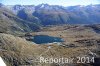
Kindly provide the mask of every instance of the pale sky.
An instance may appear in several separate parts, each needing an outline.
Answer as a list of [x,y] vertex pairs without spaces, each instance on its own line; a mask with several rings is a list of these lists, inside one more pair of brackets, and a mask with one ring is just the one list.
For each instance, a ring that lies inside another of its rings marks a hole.
[[83,5],[96,4],[100,4],[100,0],[0,0],[0,3],[2,3],[6,5],[13,5],[17,4],[26,5],[36,5],[40,4],[45,3],[52,5],[57,5],[68,6],[79,5]]

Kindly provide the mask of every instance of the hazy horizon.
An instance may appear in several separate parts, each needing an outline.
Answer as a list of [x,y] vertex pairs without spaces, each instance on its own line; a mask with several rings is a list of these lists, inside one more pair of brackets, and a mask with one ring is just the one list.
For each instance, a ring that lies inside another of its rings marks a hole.
[[18,1],[14,0],[13,1],[11,0],[1,0],[0,3],[1,3],[5,5],[18,5],[16,4],[25,5],[36,5],[44,3],[45,4],[55,5],[68,6],[81,5],[87,5],[94,4],[92,5],[99,4],[100,4],[100,0],[74,0],[76,1],[68,0],[39,0],[41,1],[33,0],[27,0],[29,1],[25,0],[16,0]]

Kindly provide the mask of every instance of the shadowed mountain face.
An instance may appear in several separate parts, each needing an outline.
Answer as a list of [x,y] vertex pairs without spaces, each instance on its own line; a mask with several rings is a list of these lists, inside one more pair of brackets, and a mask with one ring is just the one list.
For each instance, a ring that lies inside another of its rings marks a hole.
[[36,6],[32,5],[16,5],[6,6],[2,4],[0,4],[0,22],[3,22],[0,25],[1,29],[0,27],[0,30],[4,31],[11,30],[9,31],[14,31],[14,30],[26,32],[27,31],[36,31],[40,30],[40,26],[54,25],[65,24],[95,24],[100,23],[100,5],[96,5],[80,6],[81,5],[76,6],[72,6],[66,7],[55,5],[41,4]]
[[42,4],[35,7],[35,13],[34,11],[33,16],[38,17],[41,21],[43,25],[52,25],[63,24],[67,24],[68,20],[69,16],[68,18],[68,13],[66,13],[66,11],[63,7],[57,6],[51,6],[47,4]]
[[39,26],[33,22],[33,23],[28,22],[30,21],[26,21],[23,19],[19,18],[10,10],[5,6],[1,6],[0,9],[0,32],[5,32],[10,33],[8,32],[12,33],[11,32],[13,33],[17,31],[21,32],[32,31],[37,31],[39,28]]
[[85,6],[80,6],[68,7],[67,10],[69,10],[70,14],[70,20],[73,24],[73,21],[77,23],[78,23],[82,24],[81,23],[85,24],[83,23],[88,24],[90,24],[99,23],[100,21],[99,17],[100,19],[100,8],[99,10],[100,5],[88,5],[90,6],[87,6],[83,7]]
[[72,6],[66,7],[55,5],[41,4],[37,6],[30,5],[32,6],[25,5],[27,6],[16,5],[10,8],[14,11],[12,12],[17,12],[16,14],[19,18],[29,21],[34,22],[32,21],[39,22],[43,25],[52,25],[67,24],[92,24],[99,23],[100,21],[100,8],[99,10],[100,6],[100,5],[93,5],[83,6],[77,5],[79,6]]

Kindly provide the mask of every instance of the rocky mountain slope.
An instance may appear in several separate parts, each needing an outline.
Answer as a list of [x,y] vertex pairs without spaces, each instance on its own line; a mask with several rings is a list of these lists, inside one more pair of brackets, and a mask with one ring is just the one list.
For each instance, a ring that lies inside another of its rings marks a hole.
[[33,20],[36,22],[38,22],[42,24],[43,25],[52,25],[67,24],[91,24],[100,23],[100,18],[99,20],[100,16],[100,5],[95,5],[81,6],[82,5],[72,6],[66,7],[55,5],[41,4],[36,6],[32,5],[28,6],[30,5],[16,5],[9,8],[15,13],[16,11],[16,14],[19,18],[29,21],[33,22]]
[[[50,31],[36,32],[31,35],[46,35],[59,37],[63,38],[65,42],[59,43],[42,44],[37,44],[33,42],[29,41],[27,41],[24,37],[20,37],[9,34],[0,33],[0,55],[4,60],[7,65],[8,66],[21,66],[19,65],[27,66],[25,65],[32,66],[58,66],[56,65],[61,66],[67,66],[65,65],[70,66],[98,66],[99,60],[98,60],[94,63],[86,64],[87,63],[81,64],[76,64],[76,62],[74,59],[75,63],[70,64],[66,64],[62,63],[61,64],[57,63],[40,63],[39,61],[39,57],[41,57],[41,56],[45,58],[60,58],[62,57],[67,58],[72,57],[70,58],[82,57],[86,56],[87,57],[95,57],[95,58],[99,59],[100,55],[100,49],[99,51],[100,45],[100,34],[97,33],[90,28],[78,26],[76,27],[71,27],[67,29],[62,29],[63,28],[67,28],[68,26],[61,26],[57,27],[53,27],[52,26],[53,30],[50,28],[47,29]],[[61,27],[63,27],[59,30],[58,31],[55,29],[54,31],[54,28],[58,28]]]
[[34,31],[38,31],[39,27],[39,24],[35,24],[34,22],[32,23],[29,22],[21,19],[16,16],[13,12],[6,7],[5,6],[1,6],[0,9],[0,32],[3,32],[10,33],[8,32],[12,33],[16,33],[17,31],[20,32],[27,32],[31,31],[29,32]]
[[0,27],[1,32],[17,32],[15,31],[24,32],[38,31],[42,28],[39,27],[43,26],[52,25],[69,24],[96,24],[100,23],[100,8],[99,10],[100,5],[96,5],[80,6],[81,5],[76,6],[72,6],[66,7],[55,5],[41,4],[36,6],[32,5],[12,5],[6,6],[8,5],[2,5],[1,3],[0,8],[0,20],[1,24],[0,25],[1,29]]

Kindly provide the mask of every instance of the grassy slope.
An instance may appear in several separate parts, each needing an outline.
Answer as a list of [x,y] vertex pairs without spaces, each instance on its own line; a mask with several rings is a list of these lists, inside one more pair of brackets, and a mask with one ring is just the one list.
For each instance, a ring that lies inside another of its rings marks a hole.
[[[48,64],[40,63],[42,64],[34,62],[35,58],[39,57],[42,53],[43,58],[44,57],[52,57],[56,58],[63,57],[75,57],[80,56],[87,55],[88,52],[87,49],[92,48],[94,47],[92,46],[87,48],[85,47],[69,48],[68,48],[61,46],[60,46],[56,44],[39,45],[38,45],[34,43],[32,43],[27,41],[23,38],[16,37],[12,35],[6,34],[2,34],[1,32],[0,37],[0,56],[3,57],[3,58],[8,65],[8,66],[12,66],[17,65],[15,66],[24,65],[30,65],[28,66],[32,65],[37,66],[39,65],[40,66],[44,65],[42,66],[55,66],[55,64],[51,65],[53,64]],[[52,47],[49,49],[48,51],[48,47]]]

